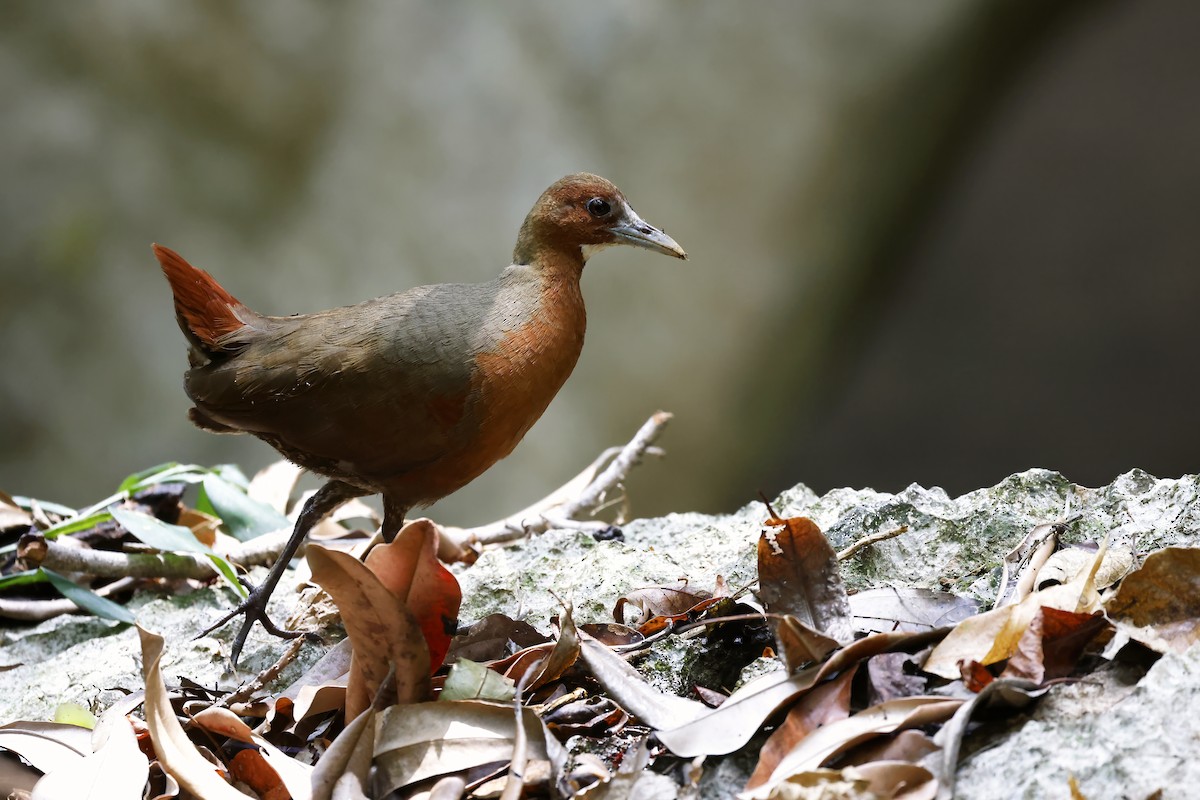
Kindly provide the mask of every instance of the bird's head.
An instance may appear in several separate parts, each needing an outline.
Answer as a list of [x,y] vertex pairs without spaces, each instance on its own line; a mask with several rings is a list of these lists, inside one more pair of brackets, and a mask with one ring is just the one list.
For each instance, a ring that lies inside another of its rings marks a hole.
[[545,190],[524,220],[514,253],[514,263],[530,263],[540,255],[549,252],[579,253],[584,262],[592,253],[609,246],[623,244],[637,246],[682,259],[688,258],[686,252],[670,237],[661,230],[646,223],[629,205],[621,191],[607,179],[587,173],[578,173],[564,177]]

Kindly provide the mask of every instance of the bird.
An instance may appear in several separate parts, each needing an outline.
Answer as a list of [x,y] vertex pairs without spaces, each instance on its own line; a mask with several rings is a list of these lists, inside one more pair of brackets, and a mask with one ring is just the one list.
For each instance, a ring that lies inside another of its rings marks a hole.
[[427,285],[322,312],[272,317],[250,310],[209,275],[166,246],[151,246],[172,291],[177,322],[187,341],[189,366],[184,378],[191,422],[205,431],[254,435],[292,462],[327,479],[302,508],[286,546],[263,581],[241,603],[200,635],[208,635],[240,615],[243,619],[230,651],[235,666],[255,620],[276,637],[291,638],[302,634],[281,629],[266,615],[267,602],[309,529],[352,498],[378,494],[383,499],[382,540],[392,542],[411,510],[431,504],[468,484],[515,448],[568,379],[581,353],[587,323],[580,278],[588,259],[609,246],[628,245],[687,260],[687,252],[662,230],[644,222],[613,183],[596,175],[576,172],[555,182],[541,194],[520,226],[510,265],[490,282]]

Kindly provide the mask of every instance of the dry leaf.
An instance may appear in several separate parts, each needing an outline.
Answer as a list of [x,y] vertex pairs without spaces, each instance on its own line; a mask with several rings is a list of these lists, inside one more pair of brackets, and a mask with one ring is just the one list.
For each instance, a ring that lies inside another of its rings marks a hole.
[[765,783],[769,779],[780,762],[804,739],[820,726],[849,717],[850,689],[855,670],[851,668],[834,680],[814,688],[790,709],[782,724],[774,731],[761,748],[757,764],[745,787],[745,791],[750,791]]
[[1140,568],[1126,576],[1115,595],[1105,602],[1105,611],[1121,632],[1159,652],[1183,652],[1200,639],[1200,548],[1168,547],[1148,555]]
[[422,630],[428,647],[431,673],[442,664],[457,627],[457,619],[461,601],[461,590],[456,579],[437,558],[439,534],[436,525],[428,519],[419,519],[405,525],[393,542],[373,548],[365,559],[365,564],[394,595],[404,602]]
[[37,784],[32,793],[32,800],[57,800],[61,798],[76,798],[80,800],[136,800],[141,797],[149,774],[149,762],[139,748],[132,725],[123,717],[108,730],[106,738],[98,744],[95,751],[78,760],[72,759],[47,773]]
[[598,642],[585,639],[581,645],[581,655],[588,669],[618,704],[650,726],[657,729],[675,727],[700,717],[708,710],[703,704],[661,692],[649,685],[642,676],[619,655]]
[[[516,734],[516,719],[512,706],[475,701],[422,703],[388,708],[380,714],[374,752],[381,796],[435,776],[460,772],[480,765],[511,760]],[[557,776],[566,760],[566,752],[531,710],[521,709],[522,723],[528,734],[527,756],[531,759],[550,761]]]
[[1109,624],[1100,611],[1090,614],[1083,614],[1042,607],[1038,612],[1021,638],[1001,677],[1030,679],[1040,684],[1046,680],[1069,675],[1088,644]]
[[145,689],[145,713],[147,726],[161,765],[184,789],[206,800],[245,800],[246,796],[232,787],[218,775],[216,767],[202,756],[184,732],[175,715],[160,670],[163,642],[163,638],[138,626],[141,643]]
[[429,653],[424,636],[403,600],[399,598],[364,564],[348,554],[330,550],[315,544],[309,547],[306,554],[315,582],[330,594],[342,615],[354,652],[347,689],[346,717],[351,720],[370,706],[380,686],[394,665],[397,702],[413,702],[429,697]]
[[780,519],[773,516],[768,520],[758,542],[759,598],[768,612],[793,616],[809,627],[843,643],[853,639],[850,604],[841,579],[837,555],[815,523],[806,517]]
[[815,730],[782,759],[768,779],[753,790],[743,792],[738,796],[744,800],[759,800],[769,797],[773,788],[795,774],[817,769],[828,759],[845,749],[874,736],[906,728],[915,728],[949,719],[964,702],[943,697],[913,697],[892,701],[869,708],[851,717],[830,723]]

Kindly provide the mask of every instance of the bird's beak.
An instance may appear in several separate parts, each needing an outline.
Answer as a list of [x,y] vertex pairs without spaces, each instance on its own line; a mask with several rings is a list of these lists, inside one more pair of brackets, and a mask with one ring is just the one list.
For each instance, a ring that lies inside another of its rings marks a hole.
[[689,257],[679,244],[662,231],[650,225],[643,220],[630,208],[625,206],[625,213],[608,228],[620,243],[637,246],[685,260]]

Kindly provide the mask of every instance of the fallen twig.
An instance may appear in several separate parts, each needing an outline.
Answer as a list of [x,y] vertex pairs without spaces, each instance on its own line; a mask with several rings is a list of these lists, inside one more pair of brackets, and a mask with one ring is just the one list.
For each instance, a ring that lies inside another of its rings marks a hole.
[[908,525],[902,525],[897,528],[889,531],[879,532],[865,536],[861,538],[837,553],[837,560],[842,561],[848,559],[863,549],[871,545],[903,534],[908,531]]
[[607,523],[577,520],[577,516],[593,510],[604,502],[606,495],[618,486],[647,453],[655,452],[653,444],[672,417],[669,412],[659,411],[650,417],[627,444],[618,450],[606,468],[597,475],[596,471],[614,450],[607,451],[583,472],[538,503],[502,520],[470,529],[445,528],[445,534],[461,546],[500,544],[557,528],[607,528]]

